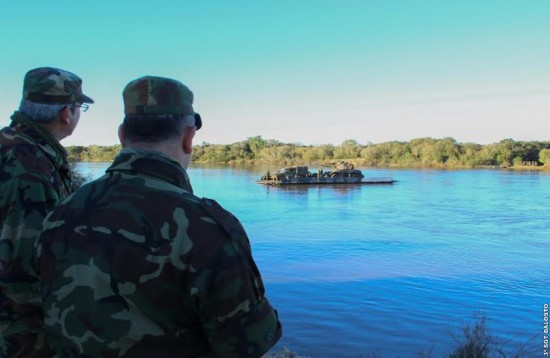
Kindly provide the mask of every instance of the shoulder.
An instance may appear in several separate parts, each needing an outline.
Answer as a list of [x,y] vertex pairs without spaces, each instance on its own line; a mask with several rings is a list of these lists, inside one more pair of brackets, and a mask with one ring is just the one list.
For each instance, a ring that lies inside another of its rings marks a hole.
[[[73,213],[76,213],[76,210],[87,208],[94,211],[94,204],[90,201],[105,197],[104,196],[104,192],[97,186],[101,183],[96,180],[82,185],[78,189],[61,200],[52,211],[44,222],[44,228],[48,230],[48,219],[52,218],[52,220],[60,217],[65,218],[73,217]],[[114,221],[117,217],[111,216]],[[67,220],[66,225],[71,224]],[[104,202],[109,200],[107,197]]]
[[[237,218],[212,199],[202,198],[201,204],[207,217],[215,223],[223,234],[224,239],[215,241],[213,246],[205,255],[211,260],[200,262],[204,265],[196,265],[196,277],[194,289],[197,305],[197,311],[201,317],[205,331],[217,356],[234,357],[249,355],[258,356],[266,352],[275,344],[282,334],[281,326],[276,312],[265,297],[265,290],[260,273],[253,259],[248,238],[243,227]],[[202,259],[202,253],[198,255]]]
[[3,172],[7,172],[17,176],[29,173],[36,175],[44,174],[48,176],[55,170],[55,166],[43,151],[38,144],[29,138],[24,137],[19,134],[9,130],[11,128],[4,128],[0,133],[0,156]]
[[20,200],[27,202],[44,201],[50,201],[57,202],[59,198],[58,190],[54,184],[53,179],[55,168],[51,162],[32,151],[22,150],[4,155],[3,152],[0,158],[0,191],[2,192],[0,198],[12,197],[16,197]]
[[244,228],[236,216],[224,208],[215,200],[207,198],[200,198],[200,204],[205,213],[213,219],[223,230],[229,236],[234,240],[242,241],[243,244],[246,244],[246,248],[249,249],[249,241]]
[[202,282],[204,291],[209,291],[216,282],[225,282],[232,281],[236,276],[242,279],[251,278],[261,280],[255,263],[253,259],[249,239],[245,230],[237,218],[214,200],[206,198],[199,199],[201,216],[190,220],[188,235],[193,245],[193,263],[199,278],[202,272],[208,272],[211,280]]
[[38,150],[38,146],[35,140],[30,137],[16,128],[12,127],[5,127],[0,130],[0,147],[3,151],[12,149],[16,148],[22,150],[26,148],[34,147]]
[[[242,249],[249,250],[249,240],[243,227],[237,217],[220,205],[216,200],[208,198],[201,198],[191,194],[183,196],[181,202],[187,214],[187,219],[190,220],[190,229],[193,224],[197,228],[191,232],[189,236],[193,237],[196,230],[198,236],[206,236],[207,233],[215,233],[218,235],[211,235],[212,240],[216,237],[225,241],[223,244],[227,242],[236,243],[238,249]],[[204,235],[199,234],[202,232],[205,233]]]

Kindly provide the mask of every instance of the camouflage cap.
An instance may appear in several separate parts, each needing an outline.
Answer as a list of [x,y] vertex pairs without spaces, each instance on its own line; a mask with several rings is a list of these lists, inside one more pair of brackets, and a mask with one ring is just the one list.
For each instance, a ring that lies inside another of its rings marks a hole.
[[152,115],[167,114],[194,115],[195,113],[192,106],[194,97],[192,91],[180,82],[174,79],[152,76],[144,76],[129,83],[123,90],[123,97],[125,109],[125,114],[154,114]]
[[31,70],[27,73],[24,79],[23,92],[23,98],[36,103],[49,104],[60,104],[87,103],[94,103],[93,99],[87,96],[82,93],[82,79],[73,73],[55,68],[43,67]]

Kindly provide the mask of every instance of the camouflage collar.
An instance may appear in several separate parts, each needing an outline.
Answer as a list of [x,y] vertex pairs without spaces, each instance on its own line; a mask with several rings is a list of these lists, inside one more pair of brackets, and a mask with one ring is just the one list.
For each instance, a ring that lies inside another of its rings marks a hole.
[[191,193],[193,192],[188,175],[183,167],[179,163],[168,157],[158,152],[153,151],[137,150],[128,148],[124,148],[118,154],[110,168],[106,171],[107,173],[116,172],[123,172],[134,175],[138,174],[156,178],[165,181],[182,188]]
[[68,170],[68,162],[66,156],[63,155],[57,150],[47,141],[41,136],[32,129],[20,123],[13,122],[10,126],[13,131],[22,139],[30,143],[38,146],[50,159],[54,165],[58,170]]
[[50,156],[54,162],[57,168],[61,168],[64,164],[67,165],[68,161],[68,156],[65,149],[51,133],[39,124],[36,123],[20,112],[16,111],[11,117],[12,121],[12,127],[28,140],[29,139],[40,146],[42,150]]

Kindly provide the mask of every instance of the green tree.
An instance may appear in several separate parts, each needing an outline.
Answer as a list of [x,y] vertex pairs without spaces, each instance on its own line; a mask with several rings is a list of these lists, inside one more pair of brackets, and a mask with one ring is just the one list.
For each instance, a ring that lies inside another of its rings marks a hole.
[[366,162],[366,164],[372,166],[376,166],[380,164],[383,159],[385,155],[384,150],[381,146],[372,144],[367,146],[361,150],[361,158],[363,158]]
[[340,146],[335,148],[334,153],[334,159],[355,159],[360,157],[361,148],[357,141],[352,139],[346,139]]
[[458,145],[455,139],[448,137],[440,140],[437,140],[435,144],[434,149],[438,154],[438,163],[443,165],[448,163],[456,165],[459,161],[460,150]]
[[539,158],[538,160],[546,166],[550,166],[550,149],[546,148],[544,149],[542,149],[539,154]]
[[474,167],[481,164],[481,162],[479,154],[481,150],[482,146],[480,144],[472,143],[465,143],[461,145],[460,156],[459,160],[461,164],[467,166]]
[[248,137],[246,141],[250,149],[253,158],[256,158],[260,152],[262,148],[266,146],[267,142],[259,136],[254,136],[256,137]]
[[510,166],[513,164],[513,160],[515,156],[516,142],[512,139],[508,138],[500,141],[496,146],[497,152],[497,157],[496,157],[498,164],[505,166]]

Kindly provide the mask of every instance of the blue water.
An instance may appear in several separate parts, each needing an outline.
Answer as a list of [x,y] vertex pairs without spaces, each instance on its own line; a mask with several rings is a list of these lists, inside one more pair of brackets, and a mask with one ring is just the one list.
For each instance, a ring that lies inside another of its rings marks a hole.
[[[194,166],[189,171],[196,195],[214,198],[240,218],[251,239],[254,256],[264,279],[269,299],[278,310],[284,329],[284,335],[278,346],[286,346],[302,355],[314,357],[367,357],[376,352],[385,357],[411,357],[422,351],[433,351],[435,358],[447,354],[456,346],[451,333],[457,335],[466,323],[475,323],[474,315],[486,315],[489,330],[511,354],[522,345],[542,353],[543,304],[550,302],[549,268],[550,242],[550,173],[495,170],[401,170],[363,169],[367,177],[392,177],[398,180],[397,184],[374,186],[268,187],[253,183],[267,167],[208,167]],[[81,164],[81,168],[97,176],[108,164]]]

